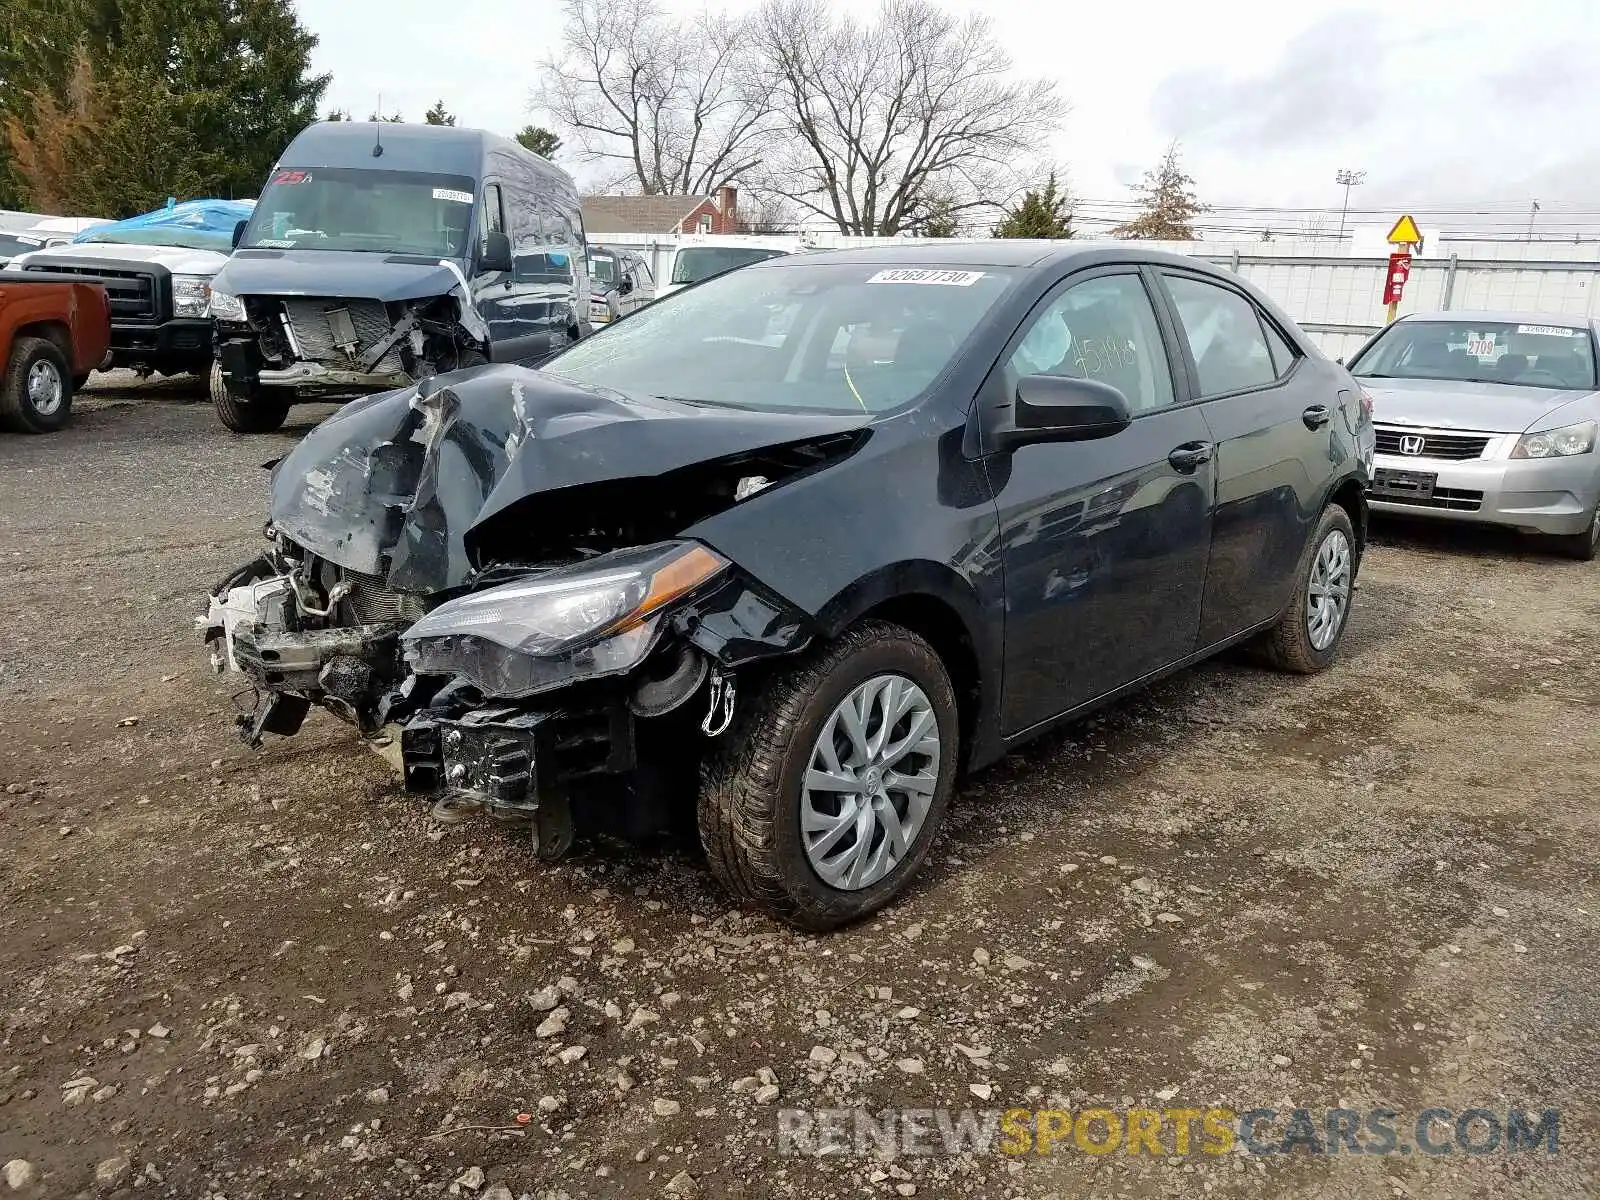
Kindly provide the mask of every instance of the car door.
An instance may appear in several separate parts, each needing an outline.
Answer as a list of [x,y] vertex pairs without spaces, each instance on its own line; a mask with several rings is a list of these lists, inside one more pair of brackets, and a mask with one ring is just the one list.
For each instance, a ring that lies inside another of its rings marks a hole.
[[1096,379],[1119,387],[1135,416],[1128,428],[1098,441],[1029,443],[987,459],[999,513],[1006,602],[1002,729],[1013,735],[1185,658],[1195,648],[1210,535],[1213,488],[1209,431],[1197,407],[1180,405],[1172,337],[1137,265],[1098,268],[1068,276],[1036,305],[1007,348],[986,386],[986,403],[1009,403],[1025,374],[1057,374]]
[[[472,280],[472,289],[479,312],[488,327],[490,338],[490,358],[495,361],[514,361],[532,332],[525,314],[518,304],[513,285],[513,272],[479,269]],[[484,185],[481,206],[481,234],[486,235],[492,232],[509,233],[502,183],[491,180]]]
[[1308,371],[1299,370],[1303,356],[1273,320],[1245,292],[1216,277],[1164,268],[1158,274],[1182,337],[1184,368],[1217,446],[1217,501],[1200,632],[1200,646],[1209,646],[1277,616],[1289,600],[1301,553],[1318,517],[1328,470],[1328,427],[1336,401]]

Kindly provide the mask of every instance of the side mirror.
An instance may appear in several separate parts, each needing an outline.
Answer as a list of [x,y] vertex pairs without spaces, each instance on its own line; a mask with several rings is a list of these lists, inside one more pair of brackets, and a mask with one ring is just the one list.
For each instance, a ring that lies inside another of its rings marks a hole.
[[1019,381],[1010,419],[997,430],[999,446],[1007,447],[1035,442],[1093,440],[1111,436],[1128,427],[1132,419],[1131,408],[1124,394],[1113,386],[1093,380],[1045,375],[1029,375]]
[[248,220],[241,220],[235,224],[232,235],[232,248],[237,249],[242,241],[248,224]]
[[617,289],[619,294],[624,296],[630,294],[633,290],[633,283],[631,278],[625,276],[619,283]]
[[513,268],[511,245],[508,235],[501,231],[491,231],[485,235],[479,258],[479,268],[481,272],[510,272]]

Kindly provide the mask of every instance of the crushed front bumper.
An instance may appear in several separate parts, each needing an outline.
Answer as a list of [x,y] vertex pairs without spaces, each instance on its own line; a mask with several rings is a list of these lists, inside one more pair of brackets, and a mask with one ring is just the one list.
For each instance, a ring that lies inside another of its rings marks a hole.
[[1586,531],[1600,496],[1600,455],[1595,452],[1558,458],[1514,459],[1508,457],[1519,435],[1493,435],[1481,458],[1458,461],[1379,453],[1374,459],[1374,481],[1368,495],[1370,509],[1377,512],[1507,527],[1534,534],[1567,535]]

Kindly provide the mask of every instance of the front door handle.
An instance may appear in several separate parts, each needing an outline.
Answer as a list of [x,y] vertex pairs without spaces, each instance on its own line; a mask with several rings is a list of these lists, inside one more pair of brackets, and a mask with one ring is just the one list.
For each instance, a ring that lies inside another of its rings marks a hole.
[[1303,411],[1302,418],[1308,429],[1315,430],[1327,425],[1331,419],[1331,411],[1327,406],[1318,404],[1310,406]]
[[1185,473],[1191,473],[1201,465],[1211,460],[1214,452],[1214,444],[1207,442],[1190,442],[1173,449],[1168,456],[1169,463],[1175,470]]

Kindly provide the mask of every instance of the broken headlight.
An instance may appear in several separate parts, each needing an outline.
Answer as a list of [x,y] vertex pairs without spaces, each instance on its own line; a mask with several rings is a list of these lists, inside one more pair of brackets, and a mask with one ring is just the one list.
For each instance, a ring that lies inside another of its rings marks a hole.
[[215,318],[228,321],[243,322],[247,319],[244,305],[240,297],[208,287],[208,301],[210,314]]
[[638,665],[654,646],[662,609],[725,570],[728,561],[697,543],[675,542],[603,555],[576,567],[560,569],[460,597],[433,610],[404,633],[405,655],[417,673],[462,677],[489,696],[517,698],[587,679],[622,673]]

